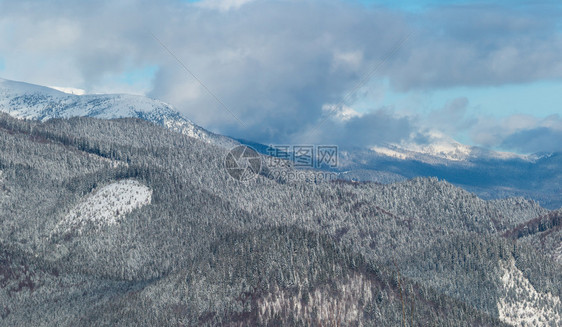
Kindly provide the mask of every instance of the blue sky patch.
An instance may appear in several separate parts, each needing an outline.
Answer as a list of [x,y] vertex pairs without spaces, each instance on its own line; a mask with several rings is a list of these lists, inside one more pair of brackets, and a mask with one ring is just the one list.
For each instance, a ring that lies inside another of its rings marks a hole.
[[118,78],[119,82],[129,85],[137,85],[141,81],[147,81],[150,83],[154,77],[158,69],[158,65],[149,65],[144,67],[127,71],[127,72],[121,74]]

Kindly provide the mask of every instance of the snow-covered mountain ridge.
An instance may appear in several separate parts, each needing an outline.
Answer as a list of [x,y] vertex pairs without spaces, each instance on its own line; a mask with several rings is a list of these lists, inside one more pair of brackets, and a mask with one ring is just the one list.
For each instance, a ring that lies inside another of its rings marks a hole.
[[453,140],[440,140],[442,141],[424,145],[413,144],[403,145],[389,144],[382,146],[374,146],[369,149],[377,154],[399,159],[404,160],[417,160],[428,163],[434,163],[439,160],[455,161],[456,162],[469,161],[473,159],[483,159],[506,160],[518,159],[526,161],[532,162],[544,156],[540,154],[522,155],[510,152],[503,152],[484,149],[476,146],[472,146],[460,143]]
[[50,88],[26,83],[0,79],[0,110],[18,118],[39,120],[44,121],[55,118],[90,117],[104,119],[127,118],[140,118],[168,128],[172,130],[206,142],[228,147],[235,145],[237,142],[227,137],[215,134],[200,127],[184,117],[169,105],[163,102],[142,96],[121,94],[93,94],[79,95],[66,93]]

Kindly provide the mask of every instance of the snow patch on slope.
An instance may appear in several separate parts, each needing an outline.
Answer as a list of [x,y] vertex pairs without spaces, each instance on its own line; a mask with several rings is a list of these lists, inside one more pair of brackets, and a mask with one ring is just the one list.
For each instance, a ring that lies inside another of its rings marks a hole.
[[[373,283],[363,275],[353,275],[345,280],[339,281],[332,285],[335,289],[330,289],[330,287],[320,287],[311,291],[305,289],[307,301],[303,302],[303,292],[300,287],[297,294],[291,294],[285,290],[276,289],[264,298],[258,300],[259,313],[258,314],[261,322],[270,321],[276,316],[284,312],[292,312],[294,321],[306,325],[310,325],[328,326],[339,320],[342,326],[354,325],[363,313],[361,304],[371,301],[373,297]],[[303,284],[308,284],[306,279]],[[334,296],[334,294],[339,294],[339,296]]]
[[397,149],[387,148],[378,146],[375,146],[370,149],[375,152],[386,156],[403,160],[409,159],[411,156]]
[[[520,270],[515,265],[513,260],[509,263],[500,265],[502,274],[501,279],[505,296],[498,301],[497,305],[500,319],[509,324],[516,326],[562,326],[562,318],[560,314],[562,308],[560,298],[549,293],[543,293],[537,292],[533,286]],[[513,302],[513,299],[508,299],[508,293],[515,294],[517,301]]]
[[3,175],[4,173],[1,169],[0,172],[0,203],[7,192],[6,192],[7,190],[4,184],[5,184],[4,176]]
[[557,262],[562,264],[562,243],[560,243],[560,244],[553,252],[553,256],[554,258]]
[[457,161],[464,160],[468,159],[472,151],[472,147],[458,143],[458,142],[451,141],[449,142],[439,142],[425,145],[411,144],[406,148],[410,151],[416,152],[443,158],[448,160]]
[[114,225],[126,215],[135,209],[150,204],[152,199],[152,190],[146,186],[135,180],[130,179],[116,182],[103,187],[93,192],[80,203],[70,210],[63,220],[57,224],[54,234],[75,232],[81,234],[86,228],[108,226]]

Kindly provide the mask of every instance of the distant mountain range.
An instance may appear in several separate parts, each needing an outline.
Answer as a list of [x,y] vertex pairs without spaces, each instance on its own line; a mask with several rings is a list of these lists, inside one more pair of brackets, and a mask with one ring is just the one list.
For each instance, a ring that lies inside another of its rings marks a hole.
[[[438,177],[475,193],[485,199],[512,197],[523,197],[539,201],[542,206],[551,209],[562,208],[562,153],[547,153],[528,155],[492,151],[451,141],[421,146],[413,146],[408,149],[394,145],[379,146],[368,149],[364,148],[339,148],[339,161],[337,167],[331,170],[337,173],[341,179],[385,183],[395,182],[422,176]],[[70,94],[46,87],[0,79],[0,110],[16,117],[43,121],[53,118],[88,117],[107,119],[131,117],[143,119],[186,135],[226,148],[230,148],[242,143],[253,147],[263,154],[272,155],[268,146],[257,142],[231,138],[210,132],[188,120],[166,103],[146,97],[120,94],[114,95],[80,95]]]
[[542,206],[551,209],[562,208],[562,153],[539,154],[527,156],[499,156],[495,153],[476,148],[472,148],[471,154],[462,160],[457,159],[453,160],[423,153],[415,153],[394,148],[390,148],[395,152],[409,154],[404,157],[397,157],[384,152],[367,149],[345,149],[340,152],[340,164],[339,168],[342,172],[342,177],[351,180],[383,182],[392,181],[398,181],[420,176],[434,176],[448,181],[475,193],[485,199],[490,199],[510,197],[525,197],[539,201]]
[[[512,197],[523,197],[537,201],[546,208],[555,209],[562,207],[562,153],[550,153],[523,155],[491,151],[477,147],[468,146],[456,143],[451,145],[455,150],[451,152],[440,151],[438,147],[430,147],[417,151],[407,150],[394,145],[379,146],[370,149],[362,148],[339,148],[338,166],[329,170],[338,174],[341,179],[358,182],[375,182],[384,184],[402,181],[417,177],[435,177],[443,179],[472,192],[485,199],[494,199]],[[237,138],[240,143],[251,146],[261,153],[271,155],[276,152],[268,150],[269,146]],[[283,157],[291,156],[282,152]]]

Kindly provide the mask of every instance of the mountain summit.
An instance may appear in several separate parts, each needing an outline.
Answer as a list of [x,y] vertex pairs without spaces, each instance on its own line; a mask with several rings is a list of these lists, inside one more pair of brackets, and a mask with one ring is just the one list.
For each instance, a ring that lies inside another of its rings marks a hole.
[[144,96],[121,94],[99,94],[77,95],[63,92],[47,87],[21,82],[12,81],[0,78],[0,110],[18,118],[44,121],[55,118],[88,117],[104,119],[127,118],[140,118],[175,131],[206,142],[228,147],[238,143],[226,137],[215,134],[197,125],[185,118],[170,105]]

